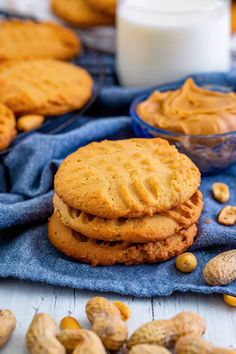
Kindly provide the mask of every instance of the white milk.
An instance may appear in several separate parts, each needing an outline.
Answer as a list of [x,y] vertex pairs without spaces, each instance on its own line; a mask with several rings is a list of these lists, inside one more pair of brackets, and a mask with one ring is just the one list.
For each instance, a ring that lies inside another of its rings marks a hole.
[[230,67],[230,8],[228,0],[120,0],[118,11],[117,50],[117,68],[120,80],[123,85],[129,87],[146,87],[178,79],[185,75],[198,72],[227,71]]

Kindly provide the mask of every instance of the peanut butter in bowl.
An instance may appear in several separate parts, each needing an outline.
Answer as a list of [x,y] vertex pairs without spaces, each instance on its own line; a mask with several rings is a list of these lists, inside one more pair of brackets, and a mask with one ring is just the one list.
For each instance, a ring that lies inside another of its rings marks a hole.
[[203,174],[210,174],[217,173],[230,166],[236,163],[236,93],[231,91],[234,83],[230,76],[220,73],[207,73],[195,75],[185,81],[173,82],[159,87],[151,93],[148,91],[135,98],[130,107],[130,114],[132,118],[132,126],[135,134],[139,137],[149,138],[158,137],[168,140],[170,144],[174,144],[179,151],[190,157],[199,168]]
[[228,133],[236,130],[236,95],[233,91],[228,93],[211,91],[197,86],[191,78],[186,80],[183,86],[176,90],[163,92],[155,91],[144,101],[136,105],[137,113],[142,120],[151,125],[159,129],[166,130],[175,133],[193,135],[211,135]]

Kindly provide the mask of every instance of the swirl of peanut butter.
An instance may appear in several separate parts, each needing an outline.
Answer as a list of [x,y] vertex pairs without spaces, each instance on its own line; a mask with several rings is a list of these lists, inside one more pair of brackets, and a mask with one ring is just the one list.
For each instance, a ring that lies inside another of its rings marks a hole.
[[196,86],[192,79],[188,79],[180,89],[173,91],[162,92],[156,91],[145,101],[139,104],[136,111],[143,120],[155,127],[177,133],[185,134],[198,135],[220,134],[236,130],[236,94],[232,92],[228,93],[223,93],[211,91]]

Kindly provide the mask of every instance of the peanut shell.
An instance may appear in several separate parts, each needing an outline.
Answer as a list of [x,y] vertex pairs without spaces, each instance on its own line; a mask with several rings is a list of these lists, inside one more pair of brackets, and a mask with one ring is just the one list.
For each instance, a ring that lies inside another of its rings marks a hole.
[[234,350],[223,348],[219,348],[215,347],[209,342],[208,342],[202,338],[194,336],[185,336],[181,338],[180,338],[176,345],[175,350],[176,350],[176,354],[236,354],[236,350]]
[[88,354],[86,353],[93,354],[106,354],[106,351],[101,341],[97,335],[93,332],[88,330],[82,329],[77,329],[79,328],[75,329],[66,329],[61,332],[58,336],[59,340],[70,354],[73,350],[73,354]]
[[204,319],[196,313],[186,312],[182,312],[177,315],[169,320],[158,320],[150,322],[142,326],[133,333],[128,342],[128,349],[130,349],[134,346],[140,344],[149,344],[162,346],[168,348],[172,348],[180,337],[187,334],[193,334],[197,336],[200,336],[204,334],[206,327]]
[[2,347],[9,339],[11,335],[15,328],[16,324],[16,319],[13,313],[9,310],[0,310],[0,347]]
[[57,325],[53,318],[48,315],[43,313],[38,313],[40,314],[35,315],[30,325],[26,335],[26,342],[29,353],[36,354],[66,354],[66,350],[62,345],[56,338],[57,330]]
[[204,269],[203,274],[205,280],[207,284],[216,286],[219,285],[226,285],[232,283],[236,278],[236,250],[230,250],[232,251],[227,251],[218,255],[210,260],[206,265]]
[[129,352],[129,354],[171,354],[171,352],[165,348],[157,345],[145,344],[140,344],[140,345],[133,346]]

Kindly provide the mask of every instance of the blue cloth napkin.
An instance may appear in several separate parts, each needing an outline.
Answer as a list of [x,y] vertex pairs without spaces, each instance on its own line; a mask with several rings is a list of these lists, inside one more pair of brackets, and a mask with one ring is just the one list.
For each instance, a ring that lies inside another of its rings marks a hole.
[[[218,224],[216,220],[217,215],[222,206],[212,199],[211,192],[211,186],[214,181],[225,181],[230,187],[232,192],[230,203],[236,205],[236,192],[235,188],[236,172],[236,165],[219,175],[203,178],[201,189],[204,195],[205,207],[199,226],[199,233],[196,243],[192,249],[198,258],[198,268],[191,274],[183,274],[176,270],[174,259],[160,264],[131,266],[120,266],[94,268],[88,265],[75,262],[62,255],[49,244],[47,237],[47,219],[52,212],[53,179],[58,166],[63,158],[81,146],[94,140],[127,138],[133,136],[130,119],[127,115],[129,104],[138,91],[118,88],[103,89],[103,91],[88,117],[84,117],[78,121],[76,129],[67,133],[53,136],[37,134],[32,135],[13,149],[0,165],[0,277],[12,277],[56,285],[107,292],[112,292],[143,297],[149,297],[157,295],[169,295],[175,291],[207,293],[227,293],[236,296],[236,282],[224,287],[210,287],[205,284],[202,275],[203,268],[207,261],[221,251],[236,248],[236,227],[225,227]],[[208,218],[213,219],[210,224],[205,223]],[[126,116],[114,116],[123,112]],[[225,76],[221,76],[222,80],[229,80]],[[110,118],[97,118],[103,115]]]

